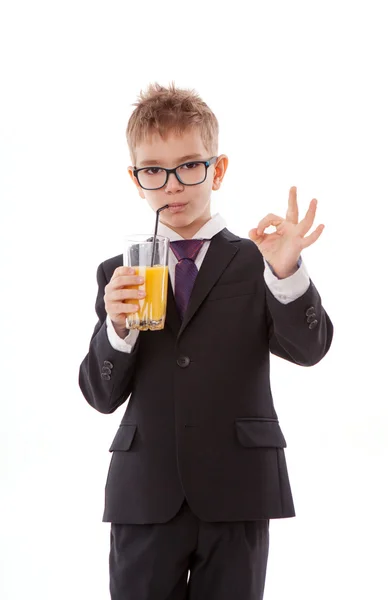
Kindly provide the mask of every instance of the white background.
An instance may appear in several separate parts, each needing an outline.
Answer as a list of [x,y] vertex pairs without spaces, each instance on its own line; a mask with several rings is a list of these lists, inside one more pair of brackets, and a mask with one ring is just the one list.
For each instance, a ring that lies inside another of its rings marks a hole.
[[219,152],[229,155],[230,164],[221,190],[214,194],[214,212],[221,212],[233,232],[244,236],[268,211],[285,215],[289,187],[296,184],[302,216],[313,196],[318,199],[317,222],[327,226],[318,242],[303,254],[306,265],[336,329],[330,353],[317,366],[307,369],[272,359],[272,383],[275,405],[288,445],[286,453],[297,515],[295,519],[271,520],[269,558],[265,599],[334,600],[388,597],[386,573],[387,505],[387,308],[385,287],[387,254],[387,25],[384,2],[305,1],[252,3],[108,2],[79,0],[66,2],[9,0],[2,3],[0,15],[1,73],[0,111],[1,127],[1,392],[0,595],[3,600],[108,600],[109,525],[102,523],[104,485],[110,458],[108,450],[126,405],[111,415],[100,415],[87,404],[78,387],[78,372],[95,324],[96,268],[101,261],[122,251],[123,234],[153,229],[153,213],[140,199],[125,170],[130,161],[125,138],[126,125],[140,90],[153,81],[196,89],[217,115],[221,128]]

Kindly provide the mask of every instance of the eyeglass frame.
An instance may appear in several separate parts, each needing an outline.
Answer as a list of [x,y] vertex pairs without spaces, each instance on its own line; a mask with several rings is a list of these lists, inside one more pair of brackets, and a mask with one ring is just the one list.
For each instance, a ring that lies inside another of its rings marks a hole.
[[[144,167],[137,169],[134,165],[133,172],[141,188],[150,191],[155,191],[161,189],[167,185],[170,174],[174,173],[176,177],[181,184],[185,186],[193,186],[198,185],[202,183],[206,180],[209,167],[216,162],[219,156],[214,156],[207,160],[192,160],[181,164],[174,168],[170,169],[164,168],[157,165],[152,165],[148,167]],[[178,174],[176,170],[187,164],[204,164],[206,168],[204,180],[194,184],[189,184],[183,183]],[[138,173],[143,170],[147,170],[152,168],[156,168],[163,169],[166,173],[166,179],[165,183],[161,186],[157,188],[147,188],[142,185],[139,180]]]

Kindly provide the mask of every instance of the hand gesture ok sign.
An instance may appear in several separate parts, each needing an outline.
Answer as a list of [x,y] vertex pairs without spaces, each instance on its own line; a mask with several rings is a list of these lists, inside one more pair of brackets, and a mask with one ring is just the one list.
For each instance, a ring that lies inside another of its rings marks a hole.
[[[324,228],[321,223],[311,234],[305,237],[313,224],[316,212],[317,204],[317,199],[311,200],[308,210],[304,218],[298,223],[298,211],[296,187],[292,186],[289,192],[288,209],[285,219],[273,214],[269,214],[261,220],[256,228],[249,231],[249,236],[256,244],[266,261],[270,264],[278,278],[285,278],[296,272],[297,264],[301,251],[314,243],[320,236]],[[272,233],[264,233],[265,229],[271,225],[276,227],[276,231]]]

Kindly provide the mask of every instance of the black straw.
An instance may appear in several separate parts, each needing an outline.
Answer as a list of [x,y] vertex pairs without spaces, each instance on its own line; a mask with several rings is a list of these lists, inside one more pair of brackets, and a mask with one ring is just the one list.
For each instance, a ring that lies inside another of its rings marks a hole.
[[154,234],[153,241],[152,254],[151,263],[151,267],[155,266],[154,265],[155,256],[156,248],[156,238],[158,229],[159,217],[160,212],[170,206],[167,203],[166,205],[160,208],[156,211],[156,217]]

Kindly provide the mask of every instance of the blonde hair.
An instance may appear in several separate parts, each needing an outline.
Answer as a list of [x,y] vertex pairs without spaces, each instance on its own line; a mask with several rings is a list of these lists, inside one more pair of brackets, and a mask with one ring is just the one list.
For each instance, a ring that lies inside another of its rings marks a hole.
[[136,165],[136,146],[143,141],[151,134],[157,132],[164,141],[169,133],[181,134],[191,127],[198,127],[205,149],[212,155],[216,155],[218,151],[218,141],[219,127],[217,118],[208,106],[200,97],[195,90],[177,88],[173,81],[167,88],[156,83],[150,84],[146,91],[141,91],[137,102],[132,105],[137,107],[131,115],[126,130],[126,137],[133,165]]

